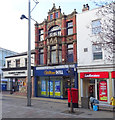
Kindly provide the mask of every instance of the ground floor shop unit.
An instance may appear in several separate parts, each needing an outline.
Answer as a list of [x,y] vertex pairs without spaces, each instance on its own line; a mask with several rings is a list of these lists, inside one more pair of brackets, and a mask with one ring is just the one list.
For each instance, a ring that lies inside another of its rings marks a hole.
[[98,100],[103,103],[108,103],[109,105],[111,101],[111,97],[115,96],[115,76],[113,71],[109,72],[105,71],[97,72],[98,71],[94,72],[80,72],[79,75],[79,104],[83,107],[88,108],[89,106],[89,99],[90,97],[94,97]]
[[[34,78],[35,76],[34,80],[35,90],[34,89],[35,93],[35,96],[38,97],[43,97],[60,98],[67,98],[67,90],[69,82],[72,82],[72,87],[77,88],[78,88],[78,84],[77,73],[76,69],[77,65],[75,64],[73,65],[65,65],[53,66],[39,67],[35,67],[34,72]],[[71,69],[71,74],[67,71],[70,69]]]
[[[9,90],[15,92],[19,92],[19,95],[21,93],[25,95],[26,95],[27,91],[27,67],[22,67],[24,68],[4,68],[3,71],[3,75],[5,78],[9,78]],[[34,84],[33,86],[34,81],[33,72],[33,67],[31,70],[31,76],[32,90],[32,97],[34,92],[33,93],[33,88]]]

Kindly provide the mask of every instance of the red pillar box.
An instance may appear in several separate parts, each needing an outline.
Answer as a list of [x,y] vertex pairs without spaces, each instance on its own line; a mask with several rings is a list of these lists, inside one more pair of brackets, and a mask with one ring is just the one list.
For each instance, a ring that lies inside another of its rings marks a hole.
[[[72,96],[72,100],[73,108],[78,108],[78,89],[74,88],[71,88]],[[71,95],[69,87],[68,89],[68,107],[70,107],[71,99]]]

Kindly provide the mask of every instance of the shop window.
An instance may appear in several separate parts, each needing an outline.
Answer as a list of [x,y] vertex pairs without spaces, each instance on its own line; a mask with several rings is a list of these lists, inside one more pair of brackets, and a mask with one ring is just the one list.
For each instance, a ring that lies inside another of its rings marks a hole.
[[102,49],[101,45],[94,45],[92,46],[93,52],[93,60],[98,60],[103,58],[102,53]]
[[7,68],[10,68],[11,66],[11,61],[7,61]]
[[100,20],[94,20],[96,21],[92,21],[92,34],[97,34],[101,32],[101,24]]
[[39,41],[43,41],[44,40],[43,36],[44,37],[43,29],[40,29],[39,32]]
[[55,18],[58,18],[58,12],[55,13]]
[[16,62],[16,67],[20,67],[20,59],[17,59]]
[[69,35],[73,34],[73,21],[69,21],[71,22],[67,22],[67,35]]
[[72,61],[73,63],[73,44],[69,44],[67,47],[67,61],[71,63]]
[[43,49],[40,49],[39,52],[39,64],[42,65],[44,64],[44,56]]
[[38,81],[38,96],[40,96],[53,97],[60,98],[61,97],[62,93],[61,87],[62,77],[53,77],[49,76],[51,77],[40,77]]
[[51,27],[48,32],[48,34],[50,37],[55,36],[61,36],[61,28],[60,27],[56,25],[56,26]]

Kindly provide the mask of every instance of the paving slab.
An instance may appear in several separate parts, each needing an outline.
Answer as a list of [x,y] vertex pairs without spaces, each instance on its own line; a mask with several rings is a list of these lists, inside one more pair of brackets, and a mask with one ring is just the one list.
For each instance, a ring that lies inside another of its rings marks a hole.
[[68,101],[66,100],[53,99],[47,98],[33,98],[31,99],[32,105],[33,106],[29,107],[27,105],[27,98],[24,96],[18,96],[6,94],[3,94],[1,101],[2,101],[2,118],[111,118],[111,120],[114,116],[114,113],[109,111],[93,111],[88,109],[78,108],[74,108],[75,112],[75,113],[72,114],[70,112],[69,114],[70,108],[68,108]]

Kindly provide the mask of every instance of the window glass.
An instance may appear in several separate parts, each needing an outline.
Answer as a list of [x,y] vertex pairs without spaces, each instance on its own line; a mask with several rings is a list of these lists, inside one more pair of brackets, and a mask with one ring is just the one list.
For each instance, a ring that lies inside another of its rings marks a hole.
[[39,33],[42,34],[43,34],[43,29],[39,30]]
[[50,37],[53,36],[60,36],[61,34],[61,28],[58,26],[54,26],[50,28],[48,32],[48,34]]
[[101,24],[100,20],[95,20],[97,21],[92,21],[92,32],[93,34],[97,34],[101,32]]
[[42,65],[44,64],[44,58],[43,49],[40,49],[39,52],[39,64]]
[[67,55],[68,59],[68,62],[73,62],[73,49],[69,49],[71,50],[68,50],[68,57]]
[[40,65],[43,65],[43,54],[40,54],[40,60],[39,58],[40,61]]
[[69,28],[67,32],[69,36],[70,35],[73,34],[73,28]]
[[44,40],[43,36],[44,38],[44,33],[42,28],[40,31],[39,29],[39,41],[43,41]]
[[98,53],[93,53],[93,58],[94,60],[101,59],[102,59],[102,52],[96,52]]
[[56,51],[51,51],[51,63],[56,63]]
[[16,61],[16,67],[20,67],[20,59],[19,59],[17,60]]
[[27,67],[27,58],[25,58],[25,67]]
[[58,18],[58,12],[55,13],[55,18]]
[[73,22],[71,21],[67,23],[67,35],[69,35],[73,34]]
[[68,62],[73,62],[73,44],[68,44],[67,49],[67,54]]
[[73,27],[73,22],[72,21],[67,23],[67,27]]
[[40,48],[39,52],[43,52],[45,50],[41,49]]
[[50,20],[54,19],[53,18],[53,14],[50,15]]
[[92,47],[93,51],[93,60],[103,59],[102,58],[103,55],[102,54],[102,49],[101,45],[93,45],[93,49]]
[[62,61],[62,52],[63,51],[59,50],[59,63],[63,62]]
[[51,50],[55,50],[56,48],[56,46],[51,46]]
[[11,61],[7,61],[7,68],[10,68],[11,66]]
[[68,44],[68,48],[73,48],[73,44]]

